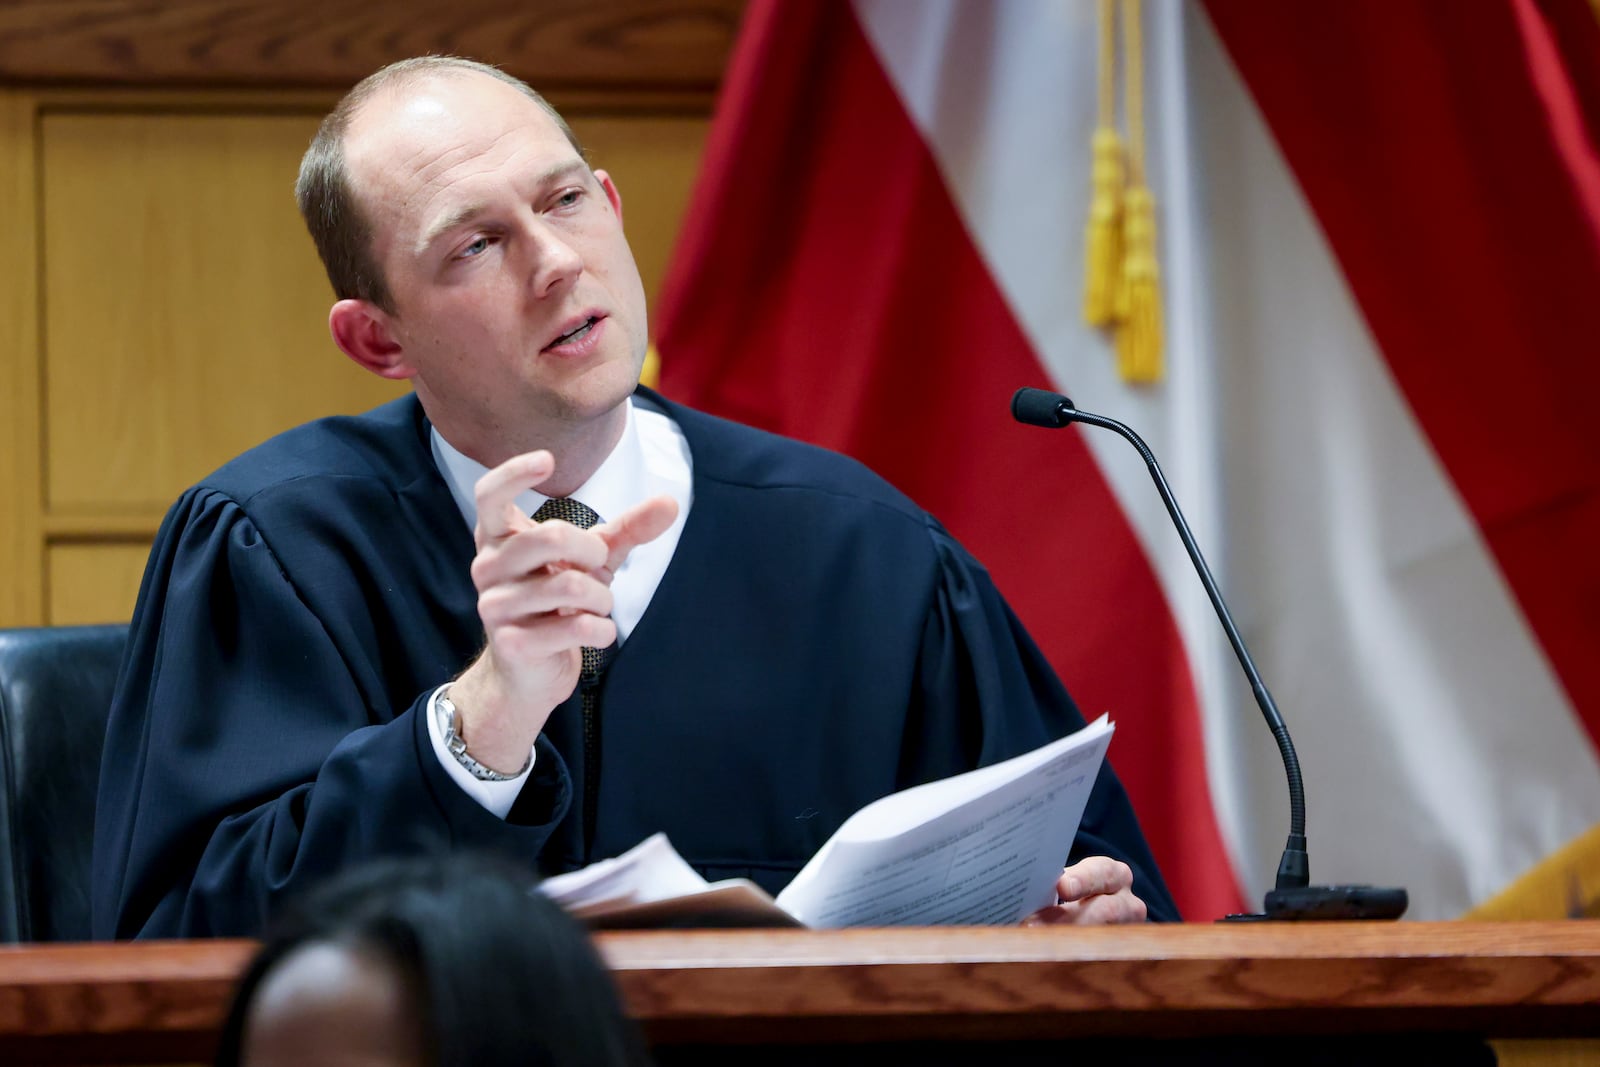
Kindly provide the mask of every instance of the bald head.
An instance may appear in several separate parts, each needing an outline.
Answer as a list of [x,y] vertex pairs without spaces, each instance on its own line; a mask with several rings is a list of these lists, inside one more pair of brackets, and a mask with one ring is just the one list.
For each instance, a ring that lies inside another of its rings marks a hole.
[[569,126],[547,101],[526,83],[490,65],[458,57],[428,56],[399,61],[383,68],[359,82],[324,119],[302,161],[295,189],[298,205],[338,299],[364,299],[392,314],[396,308],[373,248],[371,222],[351,177],[346,151],[348,134],[368,104],[379,98],[401,98],[411,90],[440,78],[492,78],[512,87],[538,105],[550,117],[581,157],[585,154]]

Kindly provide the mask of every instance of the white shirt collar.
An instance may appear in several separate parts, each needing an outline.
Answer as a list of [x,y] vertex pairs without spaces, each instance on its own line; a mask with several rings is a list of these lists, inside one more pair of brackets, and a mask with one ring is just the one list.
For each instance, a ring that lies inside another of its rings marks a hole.
[[[593,509],[604,521],[618,515],[649,494],[644,471],[644,457],[632,402],[626,405],[626,419],[623,433],[617,444],[591,477],[570,496]],[[441,436],[436,427],[431,427],[430,437],[435,462],[445,476],[455,500],[470,530],[476,527],[475,483],[490,469],[455,449]],[[550,497],[532,488],[516,496],[515,502],[524,514],[532,515]]]

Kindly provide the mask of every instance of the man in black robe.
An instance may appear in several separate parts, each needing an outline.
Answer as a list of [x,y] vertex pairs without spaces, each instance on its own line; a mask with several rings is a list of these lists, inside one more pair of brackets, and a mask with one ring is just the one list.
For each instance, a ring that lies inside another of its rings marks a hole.
[[[361,858],[454,848],[496,851],[553,874],[623,850],[659,829],[709,878],[744,874],[776,892],[854,809],[885,793],[1018,754],[1082,725],[1077,709],[979,566],[930,516],[851,460],[686,410],[636,386],[647,340],[642,284],[622,231],[622,199],[607,173],[589,169],[564,122],[522,83],[461,60],[429,59],[397,64],[362,82],[327,119],[307,155],[296,192],[337,294],[329,325],[340,348],[373,373],[413,382],[414,395],[358,418],[326,419],[273,438],[188,490],[168,515],[151,555],[106,742],[95,843],[94,926],[99,937],[256,934],[281,896]],[[1046,921],[1103,922],[1177,917],[1124,794],[1108,768],[1100,776]]]

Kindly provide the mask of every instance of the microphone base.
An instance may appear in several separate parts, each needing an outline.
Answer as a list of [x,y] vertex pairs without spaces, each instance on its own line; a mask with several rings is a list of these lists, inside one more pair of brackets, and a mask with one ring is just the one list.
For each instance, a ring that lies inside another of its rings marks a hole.
[[1222,921],[1320,921],[1343,920],[1393,920],[1401,917],[1409,903],[1407,890],[1400,887],[1380,887],[1365,885],[1335,885],[1271,890],[1266,894],[1263,913],[1237,914],[1225,916]]

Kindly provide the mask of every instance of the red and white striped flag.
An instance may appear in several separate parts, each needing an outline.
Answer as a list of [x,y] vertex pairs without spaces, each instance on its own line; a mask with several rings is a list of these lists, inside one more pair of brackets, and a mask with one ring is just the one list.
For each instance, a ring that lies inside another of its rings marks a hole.
[[1122,728],[1112,755],[1185,916],[1203,920],[1260,900],[1283,848],[1288,803],[1278,754],[1138,455],[1110,433],[1018,427],[1007,406],[1018,385],[1049,386],[1142,432],[1162,462],[1299,747],[1306,777],[1313,881],[1408,885],[1414,918],[1452,917],[1484,903],[1565,845],[1561,891],[1600,877],[1600,850],[1581,843],[1600,819],[1600,436],[1587,412],[1600,391],[1600,33],[1586,0],[1490,0],[1471,6],[1364,0],[1328,5],[1147,2],[1143,22],[1146,171],[1158,205],[1167,370],[1156,384],[1125,383],[1108,337],[1081,321],[1097,58],[1096,6],[1047,0],[753,3],[726,79],[700,181],[657,318],[664,391],[693,405],[854,454],[934,512],[986,565],[1090,717],[1109,709]]

